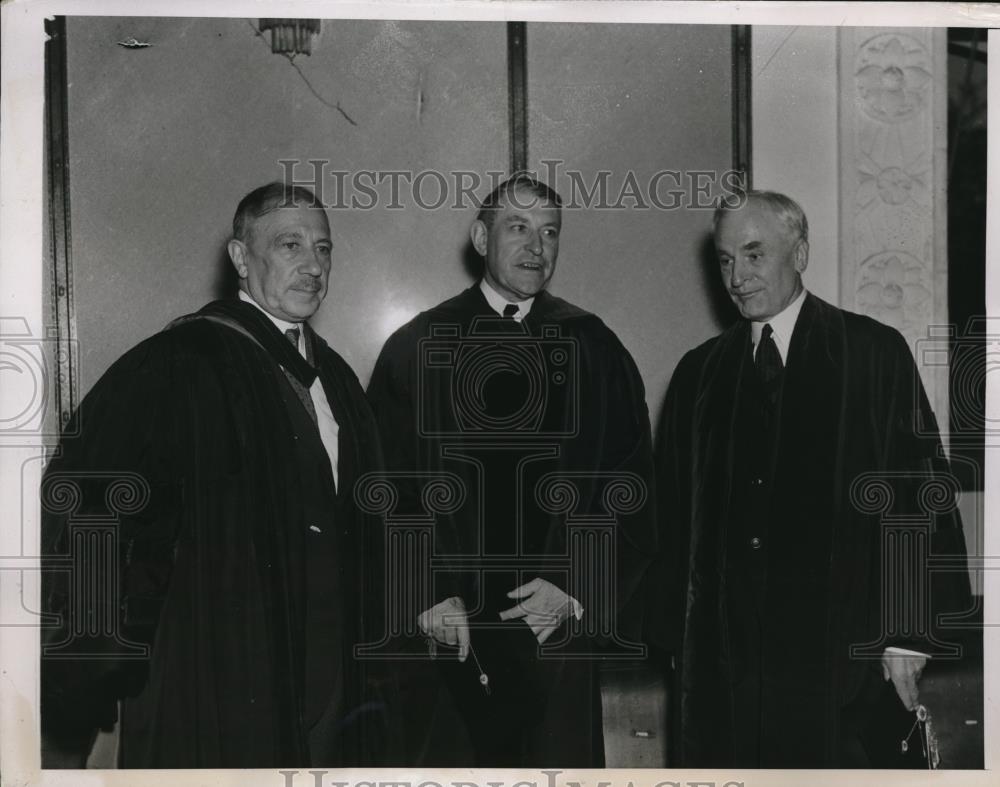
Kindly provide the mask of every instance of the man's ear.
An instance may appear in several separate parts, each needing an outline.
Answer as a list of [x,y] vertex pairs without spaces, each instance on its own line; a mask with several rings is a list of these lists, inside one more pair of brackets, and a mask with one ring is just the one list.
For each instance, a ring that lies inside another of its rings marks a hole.
[[487,254],[487,250],[488,230],[484,222],[480,220],[475,220],[470,229],[470,237],[473,245],[478,254],[485,258]]
[[795,270],[800,274],[804,272],[808,265],[809,247],[808,240],[800,239],[795,250]]
[[231,239],[227,245],[227,250],[233,265],[241,279],[246,279],[248,275],[248,271],[246,259],[246,247],[243,242],[236,239]]

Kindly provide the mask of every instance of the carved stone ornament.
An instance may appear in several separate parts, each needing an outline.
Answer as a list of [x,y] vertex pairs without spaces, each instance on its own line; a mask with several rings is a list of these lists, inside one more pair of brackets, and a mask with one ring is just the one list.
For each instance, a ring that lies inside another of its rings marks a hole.
[[857,296],[857,304],[861,312],[897,329],[911,341],[921,335],[931,316],[932,298],[926,266],[915,257],[899,249],[875,254],[862,262],[859,270]]
[[897,33],[887,33],[872,38],[859,48],[856,59],[855,76],[860,106],[867,115],[875,120],[886,123],[898,123],[911,117],[921,110],[928,98],[929,88],[932,81],[930,55],[925,47],[913,37]]

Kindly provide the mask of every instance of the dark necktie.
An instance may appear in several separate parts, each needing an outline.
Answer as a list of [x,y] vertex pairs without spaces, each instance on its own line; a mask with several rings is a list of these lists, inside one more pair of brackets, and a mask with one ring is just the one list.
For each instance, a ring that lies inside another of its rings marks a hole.
[[508,319],[514,319],[519,311],[519,306],[516,304],[507,304],[504,308],[503,314],[503,318]]
[[780,379],[783,369],[783,365],[780,354],[773,338],[773,330],[770,324],[765,324],[757,347],[755,363],[758,375],[765,392],[769,397],[773,397]]
[[[313,422],[318,424],[318,420],[314,404],[308,389],[290,374],[286,374],[287,377],[298,397],[309,414]],[[284,331],[285,336],[298,352],[298,345],[300,333],[300,328],[289,328]]]

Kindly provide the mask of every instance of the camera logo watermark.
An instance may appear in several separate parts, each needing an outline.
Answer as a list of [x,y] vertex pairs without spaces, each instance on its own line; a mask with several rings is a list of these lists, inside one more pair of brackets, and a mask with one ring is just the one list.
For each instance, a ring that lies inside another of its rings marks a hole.
[[[429,337],[420,340],[418,433],[425,438],[481,435],[501,439],[525,436],[540,438],[577,435],[579,428],[579,395],[578,344],[574,338],[562,336],[558,326],[543,326],[540,336],[533,336],[520,324],[507,320],[485,317],[474,320],[467,335],[458,325],[433,325]],[[515,378],[519,386],[502,386],[503,378]],[[424,393],[428,391],[448,391],[450,395],[444,398]]]
[[[915,346],[915,357],[922,368],[950,367],[951,390],[950,395],[951,409],[949,427],[949,441],[952,446],[1000,446],[1000,413],[988,410],[986,397],[987,381],[992,378],[995,385],[1000,381],[1000,317],[972,317],[962,331],[954,324],[928,326],[926,337],[918,339]],[[937,424],[915,423],[918,436],[936,435]],[[914,412],[920,412],[919,402],[914,401]],[[914,391],[915,399],[920,392]]]
[[626,470],[602,470],[596,445],[578,446],[574,441],[584,439],[579,341],[564,334],[558,324],[541,325],[533,332],[513,319],[478,317],[467,326],[443,323],[429,325],[425,338],[419,339],[414,403],[423,472],[369,473],[354,489],[358,508],[383,519],[387,531],[385,631],[382,639],[355,649],[364,658],[405,658],[393,646],[398,639],[419,636],[418,617],[433,606],[438,586],[462,587],[471,630],[510,626],[488,608],[489,601],[539,577],[545,577],[579,605],[539,648],[538,657],[593,659],[594,639],[610,645],[599,653],[604,658],[634,658],[645,654],[645,647],[629,640],[618,630],[619,528],[622,518],[636,514],[650,502],[645,478]]
[[0,444],[23,444],[27,441],[38,442],[68,434],[68,413],[63,417],[51,417],[59,411],[59,389],[69,385],[69,378],[77,375],[78,349],[75,342],[60,341],[54,333],[41,337],[33,335],[26,320],[19,317],[0,317],[0,387],[4,392],[0,414]]
[[127,597],[122,586],[123,556],[129,546],[122,541],[120,519],[141,512],[149,502],[151,491],[147,480],[136,473],[88,472],[50,472],[43,480],[41,492],[42,513],[61,529],[50,545],[53,550],[41,558],[42,569],[49,575],[46,585],[51,609],[59,618],[44,626],[42,657],[48,659],[146,659],[150,646],[128,639],[121,622],[127,623],[134,600]]

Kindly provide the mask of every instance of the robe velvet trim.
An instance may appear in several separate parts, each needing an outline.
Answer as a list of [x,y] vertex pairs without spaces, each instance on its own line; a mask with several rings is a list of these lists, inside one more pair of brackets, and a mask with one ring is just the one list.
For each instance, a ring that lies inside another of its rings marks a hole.
[[[641,606],[636,604],[639,581],[655,546],[651,444],[643,384],[631,356],[611,330],[596,316],[542,291],[521,323],[496,324],[496,330],[511,336],[495,343],[562,342],[571,344],[579,362],[578,425],[572,435],[571,409],[558,397],[547,401],[543,423],[567,427],[567,437],[540,438],[537,434],[519,434],[503,447],[515,465],[518,450],[523,451],[521,513],[525,536],[520,554],[565,555],[566,517],[544,514],[531,496],[536,472],[575,474],[628,472],[641,479],[645,504],[618,517],[615,537],[618,552],[616,608],[610,611],[623,635],[637,639]],[[414,318],[390,337],[378,358],[368,391],[382,434],[388,470],[400,472],[450,472],[460,476],[470,491],[467,506],[437,517],[434,533],[436,555],[463,558],[464,570],[441,570],[435,577],[433,601],[460,595],[470,608],[482,605],[473,615],[489,619],[503,601],[504,578],[469,569],[484,542],[499,551],[510,546],[499,530],[513,521],[515,509],[495,511],[495,505],[513,506],[516,497],[504,474],[484,465],[480,487],[474,463],[492,461],[482,436],[461,431],[454,412],[454,391],[447,376],[430,377],[421,366],[420,347],[436,328],[452,329],[458,346],[478,319],[498,320],[477,284]],[[479,765],[561,763],[566,766],[595,767],[603,763],[597,672],[593,662],[552,656],[538,661],[530,633],[521,645],[513,644],[517,634],[494,646],[482,629],[472,630],[472,640],[482,661],[493,664],[494,681],[510,671],[512,679],[538,688],[531,697],[519,697],[516,709],[490,704],[473,673],[448,676],[458,705],[477,709],[466,714],[473,724],[490,724],[491,708],[505,720],[520,708],[521,741],[511,741],[508,749],[485,755],[478,745]],[[410,763],[455,766],[478,764],[471,753],[461,748],[464,736],[453,730],[438,748],[415,717],[402,733]],[[576,514],[600,513],[602,504],[599,482],[583,481]],[[412,666],[407,691],[415,697],[425,685],[438,686],[437,670]],[[423,512],[418,486],[400,488],[398,511],[416,514]],[[537,557],[523,579],[540,576],[566,589],[566,574],[546,570]],[[422,417],[445,427],[436,436],[417,429]],[[425,704],[432,707],[449,693],[427,690]],[[482,512],[476,506],[479,493],[487,501]],[[585,614],[600,615],[599,609],[587,609]],[[510,401],[502,392],[495,401]]]
[[[917,511],[916,485],[933,474],[948,474],[935,422],[906,342],[896,331],[870,319],[837,309],[810,294],[804,303],[791,340],[781,396],[772,473],[760,472],[773,480],[765,520],[778,538],[764,539],[768,554],[762,653],[783,652],[793,666],[796,659],[812,659],[814,688],[821,689],[814,715],[814,738],[824,746],[815,767],[835,761],[838,717],[878,662],[848,657],[851,645],[881,642],[880,584],[882,531],[879,515],[861,512],[851,499],[851,485],[862,472],[884,473],[895,490],[896,513]],[[662,592],[669,604],[655,635],[681,657],[681,764],[722,767],[731,762],[733,738],[741,733],[733,693],[744,658],[732,637],[745,621],[735,618],[734,600],[746,589],[734,585],[736,567],[746,563],[744,533],[745,517],[735,501],[743,499],[732,485],[749,476],[747,467],[737,466],[734,447],[740,403],[754,375],[748,322],[743,321],[684,356],[675,372],[666,396],[658,448],[658,487],[664,548],[657,568],[666,579]],[[964,557],[964,541],[956,512],[933,517],[933,551]],[[967,575],[951,574],[935,588],[935,612],[968,609]],[[800,638],[794,620],[809,621],[807,642]],[[919,646],[919,642],[885,641],[889,644]]]
[[[528,336],[538,336],[543,326],[559,326],[560,336],[573,342],[581,356],[580,431],[563,448],[561,466],[566,470],[632,471],[645,481],[652,478],[649,420],[642,380],[629,353],[599,317],[543,290],[537,295],[521,326]],[[411,470],[441,469],[438,441],[417,435],[419,371],[418,343],[430,335],[431,327],[454,325],[467,329],[476,317],[497,318],[477,284],[420,315],[391,336],[379,356],[368,391],[384,440],[388,467]],[[618,571],[621,604],[634,600],[643,567],[657,548],[653,495],[648,493],[645,505],[633,515],[621,515],[617,532],[625,548],[619,553],[627,570]],[[438,533],[440,554],[458,554],[469,549],[459,543],[462,527]],[[457,585],[443,580],[434,592],[437,601],[461,592]],[[444,404],[453,395],[448,391],[423,391],[422,395]],[[416,511],[420,504],[415,495],[407,495],[405,489],[400,506]],[[588,506],[599,507],[599,500],[588,499]]]
[[[122,734],[123,758],[132,767],[271,767],[309,763],[303,715],[309,586],[316,587],[307,576],[307,502],[313,500],[295,460],[300,435],[332,490],[329,464],[318,436],[303,431],[283,365],[305,382],[318,373],[340,426],[341,493],[328,510],[336,541],[336,585],[353,591],[340,599],[345,627],[343,642],[347,713],[364,706],[364,677],[350,650],[370,624],[378,629],[381,552],[378,522],[357,512],[350,495],[355,477],[381,466],[375,424],[355,375],[343,360],[310,330],[317,366],[314,371],[254,306],[234,301],[210,304],[202,313],[238,323],[239,331],[210,319],[187,319],[138,345],[115,363],[88,394],[73,420],[81,435],[63,440],[60,453],[45,471],[47,480],[81,473],[83,492],[79,509],[70,516],[51,509],[43,516],[43,555],[56,556],[69,550],[71,528],[81,513],[104,513],[105,474],[134,473],[149,482],[149,501],[139,510],[120,515],[117,526],[122,590],[118,637],[103,637],[87,644],[103,654],[103,659],[42,659],[42,726],[54,732],[112,722],[117,700],[127,698]],[[66,572],[46,572],[46,610],[65,613],[70,599]],[[123,639],[151,646],[149,659],[130,659]],[[51,646],[66,637],[65,627],[43,632],[43,642]],[[345,758],[360,763],[361,732]]]

